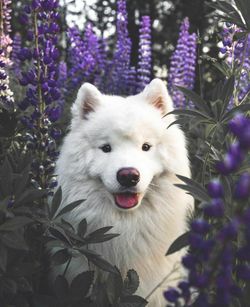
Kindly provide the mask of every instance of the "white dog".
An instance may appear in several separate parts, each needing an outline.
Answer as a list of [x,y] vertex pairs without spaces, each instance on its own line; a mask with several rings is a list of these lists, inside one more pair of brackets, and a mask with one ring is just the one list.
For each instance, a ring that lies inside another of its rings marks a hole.
[[[173,110],[172,102],[162,80],[155,79],[139,95],[125,97],[102,95],[95,86],[87,83],[83,84],[78,93],[76,101],[72,108],[72,120],[70,132],[65,138],[57,165],[58,180],[63,192],[63,206],[75,200],[87,199],[81,206],[67,217],[74,223],[86,217],[90,231],[106,226],[114,226],[112,231],[121,235],[111,241],[91,246],[107,260],[118,267],[123,275],[131,268],[135,269],[140,277],[140,285],[137,294],[146,297],[158,283],[173,271],[168,280],[167,285],[175,284],[178,277],[184,271],[174,270],[180,262],[181,252],[165,257],[166,252],[172,242],[186,230],[187,213],[192,207],[192,198],[180,189],[173,185],[179,181],[175,174],[180,174],[189,178],[190,172],[184,135],[177,125],[168,126],[176,119],[173,115],[163,116]],[[156,307],[165,305],[162,292],[166,288],[166,284],[149,296],[149,306]]]

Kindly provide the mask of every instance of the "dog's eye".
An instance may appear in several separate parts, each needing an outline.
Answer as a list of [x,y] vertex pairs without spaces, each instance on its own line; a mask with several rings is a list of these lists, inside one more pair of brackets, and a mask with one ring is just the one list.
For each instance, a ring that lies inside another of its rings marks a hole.
[[106,144],[100,147],[100,149],[105,153],[111,152],[111,146],[108,144]]
[[142,146],[142,150],[145,151],[149,151],[152,146],[150,144],[146,143],[145,142]]

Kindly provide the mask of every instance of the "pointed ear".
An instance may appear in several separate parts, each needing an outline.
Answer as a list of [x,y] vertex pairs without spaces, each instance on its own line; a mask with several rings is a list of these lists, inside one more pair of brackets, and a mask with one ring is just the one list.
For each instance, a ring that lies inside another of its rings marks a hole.
[[156,78],[151,81],[145,88],[142,93],[144,99],[150,104],[156,108],[160,111],[162,115],[164,115],[173,110],[173,103],[168,93],[166,86],[162,80]]
[[79,90],[77,96],[76,100],[72,107],[72,111],[73,119],[76,118],[83,119],[87,119],[89,113],[94,112],[100,103],[101,99],[101,94],[97,88],[93,85],[89,83],[84,83]]

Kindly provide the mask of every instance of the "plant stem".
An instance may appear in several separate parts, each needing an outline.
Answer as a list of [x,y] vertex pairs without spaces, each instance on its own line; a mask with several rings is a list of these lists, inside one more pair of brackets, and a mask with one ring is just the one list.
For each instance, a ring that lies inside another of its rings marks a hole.
[[63,273],[63,277],[65,277],[67,271],[72,259],[72,256],[71,256],[68,261]]

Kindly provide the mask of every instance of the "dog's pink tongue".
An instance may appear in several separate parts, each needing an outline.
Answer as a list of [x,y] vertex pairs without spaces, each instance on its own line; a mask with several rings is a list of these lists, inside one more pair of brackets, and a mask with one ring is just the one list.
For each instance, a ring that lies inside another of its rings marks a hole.
[[138,202],[138,196],[137,194],[127,193],[122,193],[120,194],[116,194],[115,197],[116,204],[121,207],[125,209],[128,209],[134,207]]

